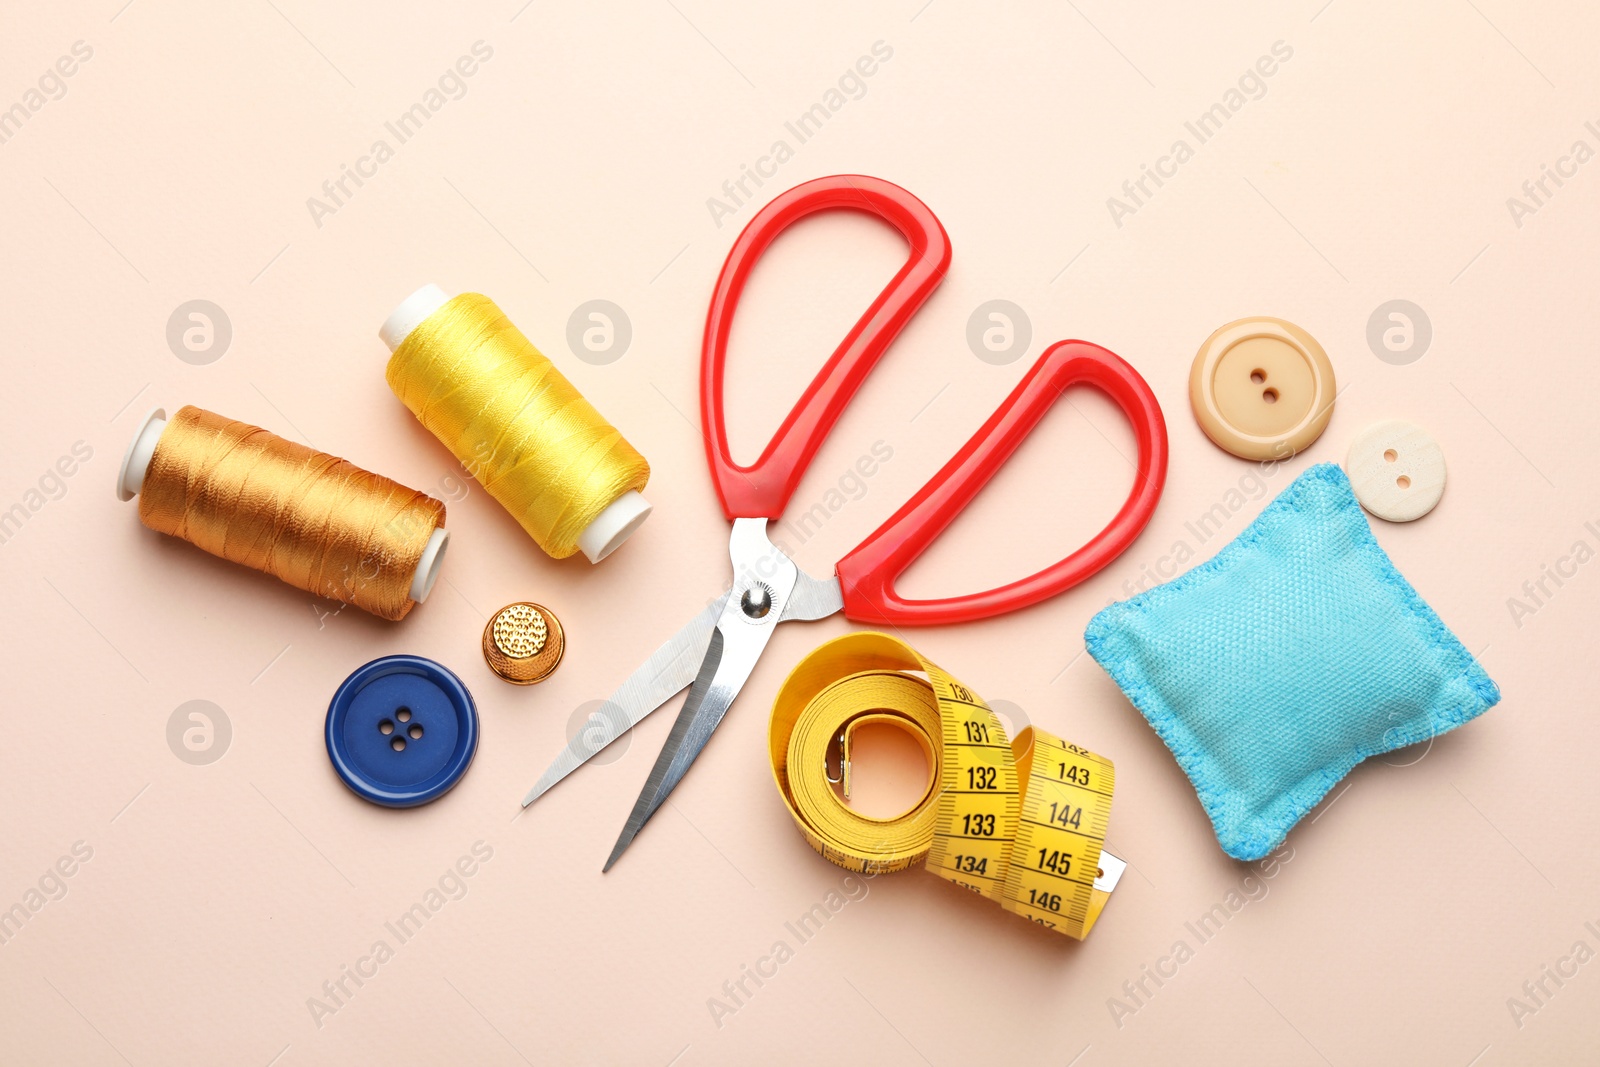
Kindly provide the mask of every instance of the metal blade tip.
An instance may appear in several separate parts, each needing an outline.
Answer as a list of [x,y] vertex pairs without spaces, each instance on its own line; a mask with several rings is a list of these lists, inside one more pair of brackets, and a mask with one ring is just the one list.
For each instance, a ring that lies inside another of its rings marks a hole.
[[608,859],[602,869],[602,874],[607,873],[631,844],[637,835],[637,829],[631,825],[624,829],[616,843]]

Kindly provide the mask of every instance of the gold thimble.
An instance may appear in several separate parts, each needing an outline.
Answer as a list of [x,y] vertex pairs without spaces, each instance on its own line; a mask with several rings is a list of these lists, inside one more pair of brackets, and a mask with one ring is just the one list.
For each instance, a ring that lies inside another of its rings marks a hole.
[[540,682],[553,673],[563,657],[565,641],[563,629],[558,619],[548,608],[529,602],[517,602],[500,609],[489,621],[483,633],[482,648],[486,663],[498,676],[514,684],[525,685]]

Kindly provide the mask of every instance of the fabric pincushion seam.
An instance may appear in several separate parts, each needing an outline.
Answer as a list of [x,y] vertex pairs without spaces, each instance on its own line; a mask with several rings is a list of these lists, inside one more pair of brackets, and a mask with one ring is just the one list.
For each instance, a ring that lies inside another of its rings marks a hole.
[[[1423,741],[1480,715],[1500,699],[1497,686],[1398,570],[1376,541],[1339,466],[1322,463],[1307,470],[1216,556],[1172,581],[1102,610],[1091,621],[1084,637],[1090,653],[1111,676],[1162,739],[1192,783],[1225,852],[1240,860],[1259,859],[1279,844],[1291,828],[1358,764],[1371,756]],[[1444,678],[1457,692],[1449,707],[1434,710],[1397,733],[1385,732],[1383,747],[1359,746],[1337,762],[1314,770],[1233,825],[1229,810],[1239,799],[1216,760],[1167,700],[1145,677],[1125,634],[1114,628],[1120,618],[1145,615],[1193,587],[1227,573],[1246,554],[1296,513],[1308,515],[1320,510],[1338,522],[1352,549],[1384,587],[1393,591],[1409,619],[1420,628]]]

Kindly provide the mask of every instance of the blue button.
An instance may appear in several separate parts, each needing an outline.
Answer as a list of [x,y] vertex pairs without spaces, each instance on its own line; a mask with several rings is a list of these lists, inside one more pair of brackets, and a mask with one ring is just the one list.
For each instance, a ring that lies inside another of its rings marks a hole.
[[432,801],[452,788],[472,763],[478,740],[478,715],[470,693],[456,675],[436,662],[418,656],[397,655],[378,658],[357,669],[341,684],[330,703],[325,730],[327,749],[335,770],[351,790],[368,801],[388,807],[412,807]]

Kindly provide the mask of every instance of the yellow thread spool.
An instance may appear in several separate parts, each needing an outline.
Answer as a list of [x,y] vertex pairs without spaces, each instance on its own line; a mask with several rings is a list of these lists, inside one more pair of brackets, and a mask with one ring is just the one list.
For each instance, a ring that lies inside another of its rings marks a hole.
[[564,558],[581,550],[593,564],[606,557],[643,523],[651,508],[641,493],[649,477],[649,464],[484,295],[464,294],[451,298],[431,283],[414,293],[390,315],[378,332],[392,353],[385,376],[395,394],[551,557]]
[[391,480],[251,425],[188,405],[168,420],[160,407],[149,413],[136,431],[119,470],[117,492],[124,502],[138,495],[140,521],[156,531],[183,539],[210,553],[273,576],[314,595],[352,604],[392,622],[404,617],[434,586],[448,541],[443,503]]

